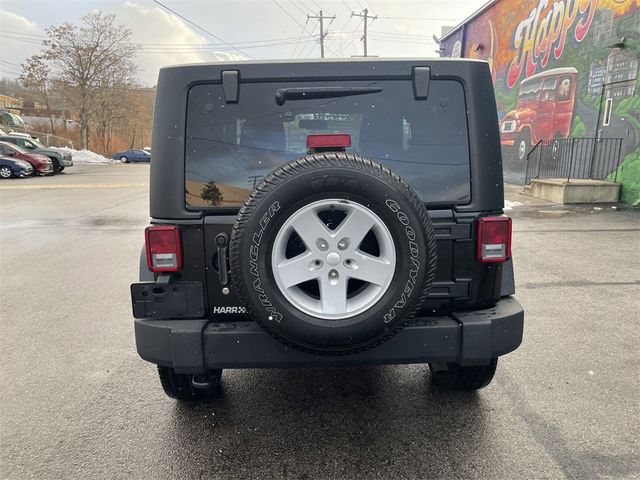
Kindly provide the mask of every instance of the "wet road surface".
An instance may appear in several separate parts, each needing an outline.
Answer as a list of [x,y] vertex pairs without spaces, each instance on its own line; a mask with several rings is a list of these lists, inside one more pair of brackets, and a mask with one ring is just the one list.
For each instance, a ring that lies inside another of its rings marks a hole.
[[60,176],[0,182],[1,305],[0,478],[171,478],[322,479],[513,478],[640,478],[639,382],[640,217],[636,211],[559,206],[518,195],[516,187],[507,189],[513,218],[517,297],[526,309],[525,338],[520,350],[501,358],[493,384],[476,394],[446,393],[431,389],[426,365],[317,369],[225,370],[220,394],[209,405],[183,407],[163,395],[153,366],[139,359],[135,351],[128,285],[137,280],[138,257],[148,214],[148,165],[76,166]]

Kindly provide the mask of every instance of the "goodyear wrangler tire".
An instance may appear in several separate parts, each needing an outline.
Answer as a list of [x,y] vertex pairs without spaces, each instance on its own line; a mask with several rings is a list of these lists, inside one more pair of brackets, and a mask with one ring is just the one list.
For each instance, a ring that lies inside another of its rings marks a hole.
[[433,281],[436,264],[436,247],[433,228],[426,209],[414,191],[393,172],[377,163],[357,155],[332,152],[308,155],[276,169],[259,184],[240,210],[231,236],[230,261],[233,284],[255,320],[274,337],[286,344],[311,353],[330,355],[350,354],[370,348],[391,338],[419,309]]

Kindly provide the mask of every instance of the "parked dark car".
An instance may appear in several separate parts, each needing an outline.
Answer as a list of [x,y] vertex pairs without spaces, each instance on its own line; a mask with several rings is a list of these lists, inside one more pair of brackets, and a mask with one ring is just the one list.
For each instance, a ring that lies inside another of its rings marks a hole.
[[115,152],[112,157],[114,160],[118,160],[123,163],[136,162],[151,162],[151,157],[150,153],[144,150],[140,149],[130,149],[125,151]]
[[5,179],[16,177],[24,177],[34,175],[34,167],[28,162],[23,160],[2,156],[0,156],[0,178]]
[[54,172],[60,172],[68,167],[73,166],[72,155],[69,151],[63,149],[52,147],[47,147],[35,140],[13,135],[8,135],[6,136],[0,136],[0,141],[7,142],[18,146],[26,151],[30,152],[43,154],[51,159],[53,166]]
[[142,358],[158,365],[159,379],[167,395],[180,400],[203,400],[214,394],[220,382],[222,369],[428,363],[432,384],[441,389],[476,390],[490,384],[500,357],[516,349],[522,341],[524,311],[516,299],[511,254],[511,219],[504,214],[504,191],[497,113],[490,69],[486,62],[444,59],[365,59],[343,61],[271,62],[183,65],[160,70],[153,125],[154,160],[150,172],[150,222],[140,260],[140,282],[130,285],[137,349]]
[[30,153],[11,143],[0,141],[0,155],[11,158],[27,161],[34,167],[36,174],[41,175],[48,175],[54,173],[51,159],[43,154],[35,153]]

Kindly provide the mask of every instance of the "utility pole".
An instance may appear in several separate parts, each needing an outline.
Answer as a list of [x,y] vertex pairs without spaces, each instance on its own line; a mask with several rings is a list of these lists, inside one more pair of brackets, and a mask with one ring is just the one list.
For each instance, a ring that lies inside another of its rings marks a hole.
[[307,19],[318,19],[320,28],[320,36],[321,58],[325,58],[324,44],[324,40],[328,33],[324,31],[324,25],[323,21],[326,19],[333,21],[336,17],[334,15],[330,17],[326,16],[323,16],[323,12],[324,11],[320,10],[319,15],[307,15]]
[[255,189],[257,184],[264,176],[260,175],[251,175],[247,178],[249,178],[248,183],[253,183],[253,189]]
[[366,7],[362,13],[358,13],[352,12],[352,16],[360,17],[364,19],[364,26],[363,35],[360,39],[363,41],[364,49],[364,57],[368,57],[367,42],[367,31],[369,19],[371,19],[371,23],[379,17],[376,16],[370,16]]

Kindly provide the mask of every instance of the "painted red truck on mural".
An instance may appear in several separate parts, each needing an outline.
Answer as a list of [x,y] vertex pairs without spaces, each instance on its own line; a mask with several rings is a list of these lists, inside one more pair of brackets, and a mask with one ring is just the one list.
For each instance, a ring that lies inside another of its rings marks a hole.
[[523,80],[520,84],[519,93],[515,109],[505,114],[500,124],[501,144],[508,147],[514,147],[518,160],[524,160],[528,152],[538,141],[555,138],[568,138],[571,129],[575,97],[577,70],[572,67],[563,67],[544,71]]

